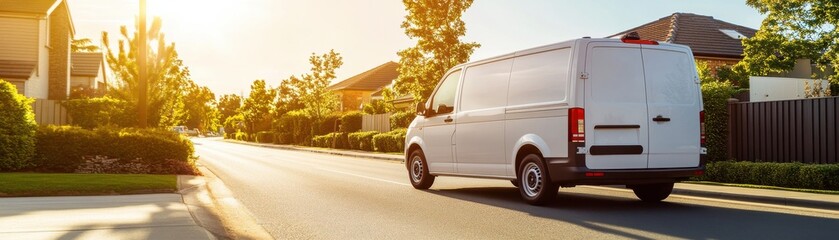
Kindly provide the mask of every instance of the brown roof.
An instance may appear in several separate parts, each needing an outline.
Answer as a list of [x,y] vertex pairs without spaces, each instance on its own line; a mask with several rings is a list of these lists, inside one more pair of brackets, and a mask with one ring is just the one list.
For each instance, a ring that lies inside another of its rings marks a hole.
[[36,66],[37,62],[35,61],[27,61],[5,60],[0,60],[0,78],[8,78],[25,79],[29,79],[33,72]]
[[63,0],[0,0],[0,12],[27,13],[38,14],[42,14],[46,15],[53,5]]
[[101,52],[86,53],[84,52],[78,52],[72,53],[71,60],[72,64],[71,66],[72,70],[71,72],[71,76],[78,76],[97,77],[99,73],[100,67],[103,61],[103,56]]
[[740,39],[735,39],[725,34],[719,30],[734,30],[746,37],[753,37],[757,30],[751,28],[729,23],[724,21],[717,20],[710,16],[699,15],[690,13],[675,13],[669,16],[661,18],[657,20],[613,35],[608,37],[619,36],[633,31],[638,32],[642,39],[647,39],[664,42],[687,45],[691,48],[695,56],[742,58],[743,51],[743,47]]
[[329,90],[366,90],[375,91],[389,84],[398,77],[397,67],[400,64],[390,61],[374,68],[339,82],[328,87]]

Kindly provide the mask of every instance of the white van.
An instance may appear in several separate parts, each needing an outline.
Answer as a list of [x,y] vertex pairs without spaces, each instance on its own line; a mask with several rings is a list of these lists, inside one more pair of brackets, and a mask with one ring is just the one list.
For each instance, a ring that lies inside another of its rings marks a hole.
[[658,202],[668,197],[675,182],[704,173],[704,118],[700,88],[692,53],[688,46],[642,40],[631,34],[621,39],[578,39],[520,51],[496,57],[458,65],[447,72],[427,102],[417,106],[418,116],[408,128],[405,147],[406,165],[412,185],[418,189],[427,189],[432,185],[436,176],[460,176],[511,180],[527,203],[542,204],[555,200],[559,186],[572,187],[578,185],[627,185],[643,201]]

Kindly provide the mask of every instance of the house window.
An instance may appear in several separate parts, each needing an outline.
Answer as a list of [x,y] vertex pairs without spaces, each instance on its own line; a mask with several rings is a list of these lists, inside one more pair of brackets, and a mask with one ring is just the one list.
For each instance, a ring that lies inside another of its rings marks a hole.
[[719,29],[719,31],[720,31],[733,39],[743,39],[747,38],[746,36],[740,33],[735,30],[727,29]]

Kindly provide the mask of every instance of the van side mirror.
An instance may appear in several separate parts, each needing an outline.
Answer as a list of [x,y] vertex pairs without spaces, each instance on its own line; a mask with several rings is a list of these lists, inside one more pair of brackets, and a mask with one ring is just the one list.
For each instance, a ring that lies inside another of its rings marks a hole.
[[454,108],[455,107],[451,107],[444,104],[440,104],[438,108],[438,113],[441,114],[449,113],[453,112]]
[[426,112],[425,103],[421,102],[418,102],[416,106],[416,115],[420,116],[424,116]]

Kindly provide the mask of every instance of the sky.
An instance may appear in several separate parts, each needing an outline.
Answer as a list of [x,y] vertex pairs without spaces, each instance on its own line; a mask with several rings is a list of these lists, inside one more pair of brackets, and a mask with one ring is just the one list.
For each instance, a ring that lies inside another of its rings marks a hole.
[[[400,0],[147,0],[149,16],[159,16],[163,19],[162,29],[168,42],[174,42],[180,57],[189,68],[193,80],[200,85],[208,86],[218,97],[223,94],[248,94],[250,85],[255,79],[265,79],[269,85],[277,87],[282,79],[309,72],[308,58],[312,53],[323,54],[332,49],[341,54],[344,64],[337,72],[336,83],[389,61],[398,62],[397,51],[414,45],[415,41],[406,36],[400,26],[407,13]],[[690,1],[686,0],[584,0],[573,1],[555,0],[476,0],[463,16],[467,31],[462,41],[481,43],[470,60],[477,60],[537,46],[588,36],[596,38],[603,37],[665,17],[675,12],[694,13],[740,25],[758,29],[764,16],[741,1],[725,0]],[[108,31],[114,46],[122,24],[132,27],[139,10],[139,0],[67,0],[71,10],[77,38],[90,38],[100,45],[101,32]]]

